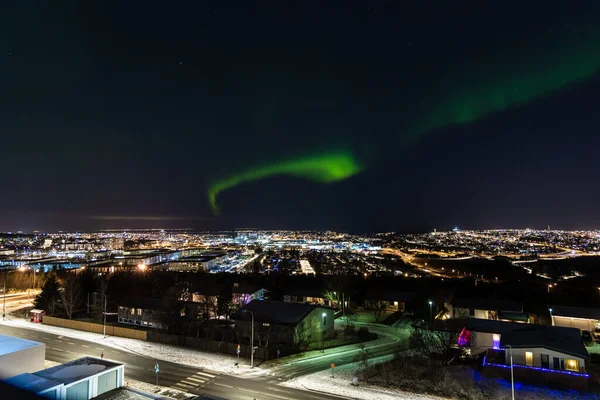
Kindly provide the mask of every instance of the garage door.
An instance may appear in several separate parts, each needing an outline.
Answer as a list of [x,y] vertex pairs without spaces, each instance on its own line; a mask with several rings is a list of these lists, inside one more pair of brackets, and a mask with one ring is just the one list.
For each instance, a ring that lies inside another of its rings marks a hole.
[[81,382],[66,389],[66,400],[88,400],[89,396],[88,381],[86,380]]
[[117,386],[117,371],[115,370],[108,373],[98,376],[98,388],[97,395],[105,393],[116,388]]

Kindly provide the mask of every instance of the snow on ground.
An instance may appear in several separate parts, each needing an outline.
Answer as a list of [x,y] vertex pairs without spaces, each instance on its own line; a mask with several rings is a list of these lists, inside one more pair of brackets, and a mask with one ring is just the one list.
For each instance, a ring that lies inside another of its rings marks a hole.
[[161,398],[184,399],[190,399],[195,397],[198,395],[191,394],[175,389],[158,386],[152,384],[130,379],[126,379],[125,385],[130,388],[156,396]]
[[[352,379],[356,374],[357,369],[359,368],[358,363],[354,363],[334,368],[333,377],[331,371],[323,371],[297,378],[287,382],[281,383],[281,385],[301,389],[307,389],[317,391],[324,392],[356,399],[373,400],[395,400],[399,399],[408,400],[438,400],[443,398],[433,396],[418,394],[397,390],[366,385],[359,382],[358,386],[352,386]],[[372,364],[380,363],[390,359],[394,356],[384,356],[371,360]]]
[[249,377],[263,374],[268,372],[258,367],[251,369],[248,360],[240,359],[238,368],[234,364],[239,362],[237,357],[224,354],[204,352],[187,348],[113,336],[104,337],[100,334],[30,322],[22,319],[13,319],[0,322],[5,325],[42,331],[50,333],[93,342],[99,345],[104,345],[138,354],[147,357],[164,361],[183,364],[195,367],[242,377]]

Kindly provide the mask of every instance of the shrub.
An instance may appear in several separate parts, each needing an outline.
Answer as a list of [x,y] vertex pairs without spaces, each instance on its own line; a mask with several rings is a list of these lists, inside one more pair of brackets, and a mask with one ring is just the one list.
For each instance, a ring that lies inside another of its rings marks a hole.
[[357,332],[357,336],[362,340],[368,340],[370,337],[370,333],[368,328],[366,327],[360,327]]

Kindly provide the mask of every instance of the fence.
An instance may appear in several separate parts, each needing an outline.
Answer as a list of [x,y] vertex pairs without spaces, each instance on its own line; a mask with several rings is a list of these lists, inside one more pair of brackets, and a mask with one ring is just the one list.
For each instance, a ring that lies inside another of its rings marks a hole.
[[[66,328],[102,334],[104,331],[104,325],[95,323],[72,320],[54,317],[44,316],[43,321],[44,324]],[[116,336],[147,341],[147,331],[108,325],[106,325],[106,334],[110,336]]]
[[[236,355],[238,343],[214,340],[169,334],[158,331],[148,331],[147,340],[160,343],[186,347],[201,350],[232,355]],[[270,346],[268,347],[258,347],[255,351],[254,356],[255,360],[268,360],[293,354],[298,352],[298,349],[288,345]],[[240,357],[250,358],[250,346],[246,344],[240,344]],[[258,346],[258,342],[255,340],[255,346]],[[279,349],[279,355],[277,352]]]

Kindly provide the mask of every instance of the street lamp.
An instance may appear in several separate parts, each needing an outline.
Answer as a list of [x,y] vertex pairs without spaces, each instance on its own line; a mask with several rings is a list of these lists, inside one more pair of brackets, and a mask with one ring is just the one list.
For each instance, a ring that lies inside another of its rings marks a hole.
[[254,347],[253,342],[254,344],[254,315],[252,311],[246,310],[242,310],[242,312],[247,312],[251,314],[251,368],[253,368],[253,363]]
[[506,345],[510,350],[510,362],[511,380],[511,386],[512,400],[514,400],[514,383],[513,366],[512,347],[511,345]]
[[550,293],[550,289],[551,289],[553,285],[549,284],[548,287],[548,293]]
[[552,315],[553,309],[551,308],[549,308],[549,311],[551,319],[551,325],[553,325],[553,319]]
[[433,320],[432,311],[432,307],[433,303],[430,299],[429,301],[428,304],[429,302],[430,314],[430,320]]

